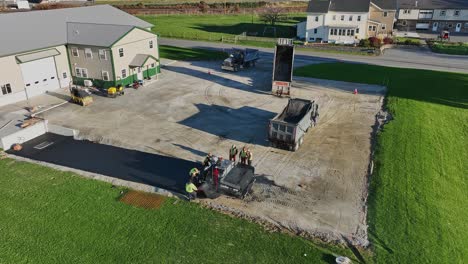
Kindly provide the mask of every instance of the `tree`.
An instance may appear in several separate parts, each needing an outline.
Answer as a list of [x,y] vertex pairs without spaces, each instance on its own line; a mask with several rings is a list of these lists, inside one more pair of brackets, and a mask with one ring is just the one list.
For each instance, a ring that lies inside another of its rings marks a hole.
[[274,7],[267,7],[265,10],[260,13],[260,20],[266,23],[268,23],[272,25],[273,27],[276,23],[276,22],[284,18],[285,14],[283,9],[282,8]]

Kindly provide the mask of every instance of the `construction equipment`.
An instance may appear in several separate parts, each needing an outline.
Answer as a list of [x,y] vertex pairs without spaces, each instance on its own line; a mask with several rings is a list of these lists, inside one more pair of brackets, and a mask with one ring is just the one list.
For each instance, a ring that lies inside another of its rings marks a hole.
[[450,32],[446,30],[443,30],[438,37],[439,40],[444,41],[450,41]]
[[[202,193],[208,198],[215,198],[222,194],[224,194],[242,199],[244,198],[246,194],[250,191],[255,181],[254,168],[253,166],[238,164],[234,162],[214,156],[212,155],[210,165],[201,170],[201,174],[197,178],[195,184],[198,188],[200,193]],[[215,177],[215,168],[218,172],[218,178]]]
[[107,96],[112,98],[116,98],[118,96],[124,95],[124,89],[122,85],[118,85],[117,87],[112,87],[108,88],[107,92]]
[[319,113],[318,112],[318,105],[313,101],[302,99],[289,99],[288,103],[282,112],[272,119],[270,120],[269,127],[269,140],[271,143],[272,147],[280,147],[285,148],[291,151],[296,151],[303,142],[305,134],[311,126],[316,124]]
[[239,49],[233,48],[228,58],[225,59],[221,67],[223,70],[227,70],[236,72],[240,70],[242,68],[248,68],[251,66],[255,66],[257,60],[260,58],[258,49]]
[[71,96],[71,101],[82,106],[86,106],[90,105],[93,101],[93,96],[92,98],[91,93],[88,89],[79,87],[77,86],[73,86],[70,88]]
[[272,93],[279,96],[286,95],[290,96],[290,91],[292,80],[293,73],[294,51],[294,47],[292,39],[279,38],[276,45],[274,59],[272,81]]

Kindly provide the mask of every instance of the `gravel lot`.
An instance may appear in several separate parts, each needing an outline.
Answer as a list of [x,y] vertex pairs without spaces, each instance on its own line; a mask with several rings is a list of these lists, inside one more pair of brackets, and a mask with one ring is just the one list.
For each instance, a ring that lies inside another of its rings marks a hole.
[[[223,197],[208,202],[214,207],[219,206],[243,212],[246,216],[264,220],[295,232],[304,232],[332,240],[346,236],[356,244],[367,245],[365,198],[367,194],[367,173],[370,161],[371,135],[376,120],[375,116],[380,111],[385,90],[383,87],[301,78],[297,78],[293,92],[294,97],[316,100],[320,106],[320,119],[317,127],[309,131],[301,148],[294,152],[271,148],[266,140],[268,120],[276,115],[287,103],[287,99],[269,95],[272,61],[265,60],[258,63],[256,68],[234,73],[219,71],[220,62],[176,62],[166,66],[158,81],[136,90],[128,90],[125,96],[114,99],[96,96],[94,104],[87,107],[68,104],[42,114],[51,123],[78,129],[81,137],[109,144],[200,162],[208,151],[225,157],[232,143],[240,147],[247,145],[253,152],[258,182],[254,186],[253,193],[244,201]],[[353,88],[359,89],[359,95],[352,95]]]

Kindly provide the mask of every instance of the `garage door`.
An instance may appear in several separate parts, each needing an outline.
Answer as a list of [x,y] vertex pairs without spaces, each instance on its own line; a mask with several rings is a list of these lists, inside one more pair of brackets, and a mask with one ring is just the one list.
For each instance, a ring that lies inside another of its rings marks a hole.
[[21,69],[26,90],[28,97],[30,97],[42,94],[47,91],[51,91],[60,88],[59,83],[56,72],[55,62],[53,57],[50,57],[41,59],[20,64]]
[[429,29],[429,25],[431,24],[428,23],[417,23],[416,25],[416,29]]

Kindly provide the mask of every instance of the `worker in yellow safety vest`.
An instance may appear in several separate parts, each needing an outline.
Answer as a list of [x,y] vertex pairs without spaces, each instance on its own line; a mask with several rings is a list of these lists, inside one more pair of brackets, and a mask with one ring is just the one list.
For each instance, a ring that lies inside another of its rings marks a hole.
[[196,168],[192,168],[189,173],[190,177],[190,181],[191,180],[199,175],[200,171]]
[[237,149],[236,145],[232,145],[229,151],[229,160],[235,162],[236,162],[236,157],[238,153],[238,149]]
[[248,165],[251,166],[252,166],[253,157],[253,153],[249,150],[251,149],[247,149],[247,153],[246,151],[247,155]]
[[241,161],[241,165],[242,164],[246,165],[247,163],[247,153],[245,145],[240,152],[239,156]]
[[197,198],[197,190],[198,190],[196,186],[194,185],[192,181],[190,181],[186,183],[185,187],[186,193],[187,191],[189,201]]

